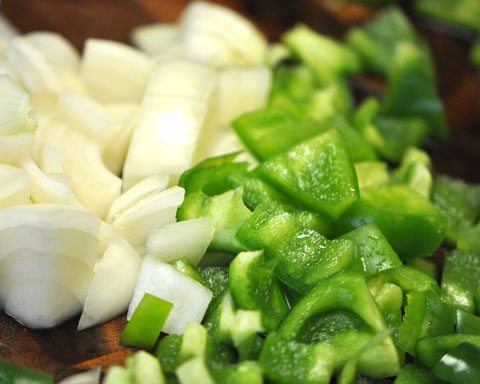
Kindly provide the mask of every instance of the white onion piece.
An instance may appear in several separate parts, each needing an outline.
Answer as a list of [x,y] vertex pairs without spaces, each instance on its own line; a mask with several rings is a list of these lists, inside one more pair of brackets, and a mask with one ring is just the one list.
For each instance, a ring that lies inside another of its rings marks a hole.
[[132,297],[137,276],[141,263],[141,259],[138,254],[127,241],[116,233],[112,238],[110,243],[106,249],[104,255],[95,268],[95,275],[89,290],[85,303],[83,312],[78,326],[79,330],[87,328],[109,320],[119,315],[127,309]]
[[151,66],[151,61],[144,53],[126,45],[118,42],[96,39],[88,39],[85,45],[81,66],[81,76],[90,92],[96,99],[102,102],[139,102],[143,94]]
[[107,220],[114,221],[117,216],[143,199],[149,196],[165,190],[168,184],[168,177],[160,174],[156,174],[147,178],[136,184],[136,185],[120,195],[112,204],[109,212],[107,216]]
[[161,261],[168,262],[179,259],[185,259],[194,265],[198,264],[205,253],[213,237],[215,231],[215,227],[211,218],[201,218],[198,219],[168,224],[161,228],[151,232],[145,248],[146,253]]
[[133,295],[136,280],[141,263],[141,258],[128,242],[119,235],[114,235],[102,258],[95,268],[95,274],[85,301],[83,312],[79,322],[78,329],[82,330],[107,321],[117,316],[126,311]]
[[[264,107],[270,92],[272,77],[271,70],[266,67],[245,67],[241,68],[230,68],[219,71],[218,79],[212,102],[212,110],[201,134],[200,140],[195,152],[195,163],[206,158],[226,153],[236,150],[244,150],[245,148],[238,138],[234,138],[221,131],[230,130],[230,123],[235,119],[244,113],[260,109]],[[226,146],[218,137],[230,137],[229,140],[236,145],[229,144]]]
[[80,312],[82,305],[74,295],[68,289],[53,282],[42,280],[30,280],[18,284],[9,291],[8,295],[4,301],[5,312],[21,324],[33,329],[43,329],[53,327]]
[[93,269],[76,258],[58,254],[41,252],[34,250],[20,248],[10,253],[0,260],[0,291],[2,295],[7,294],[17,284],[33,280],[42,280],[55,283],[63,287],[68,287],[68,289],[82,304],[85,299],[91,282],[94,275]]
[[150,256],[146,256],[142,264],[135,288],[133,298],[129,307],[127,318],[129,320],[145,293],[148,293],[173,303],[173,308],[167,319],[162,331],[169,334],[181,334],[188,323],[201,323],[212,297],[212,292],[196,281],[175,269],[174,267],[158,260]]
[[58,77],[61,84],[61,89],[68,89],[83,95],[88,95],[88,90],[86,86],[80,76],[79,73],[70,71],[62,68],[56,69],[56,73]]
[[0,163],[8,164],[13,165],[18,165],[22,159],[26,157],[31,156],[33,149],[34,141],[34,137],[35,137],[33,133],[25,133],[21,134],[7,136],[0,136]]
[[4,59],[3,58],[8,48],[9,42],[4,36],[0,35],[0,59]]
[[4,208],[17,205],[28,204],[30,195],[30,179],[28,174],[24,171],[18,168],[3,164],[0,164],[0,208]]
[[144,105],[140,112],[138,122],[134,129],[123,171],[124,183],[124,189],[127,189],[143,179],[156,173],[163,173],[169,175],[177,175],[181,173],[191,165],[194,150],[208,110],[209,103],[215,82],[215,72],[207,67],[199,64],[174,62],[161,64],[155,70],[144,99]]
[[57,69],[65,69],[75,73],[78,69],[80,60],[79,55],[73,45],[60,34],[48,31],[38,31],[34,32],[30,32],[23,37],[42,53],[45,58],[51,65]]
[[47,173],[58,173],[60,174],[64,172],[63,165],[59,148],[48,144],[42,144],[39,156],[39,161],[41,170]]
[[101,367],[97,367],[88,371],[79,373],[68,377],[59,382],[58,384],[99,384],[101,375]]
[[70,129],[74,127],[78,129],[103,146],[109,138],[113,136],[115,125],[114,121],[110,117],[99,103],[90,97],[71,91],[63,91],[59,96],[56,115],[67,123]]
[[157,54],[163,49],[177,42],[179,37],[178,26],[174,24],[164,23],[151,23],[153,24],[143,25],[134,29],[131,35],[131,39],[134,45],[148,54],[153,55]]
[[16,37],[11,41],[6,54],[6,62],[10,69],[21,82],[24,87],[30,92],[37,93],[57,93],[60,89],[60,82],[52,66],[47,61],[40,51],[36,48],[24,37]]
[[15,134],[35,131],[37,124],[36,120],[32,117],[32,107],[29,100],[29,95],[20,87],[7,75],[0,75],[0,135],[11,135]]
[[101,221],[101,224],[99,229],[97,255],[97,261],[101,259],[110,243],[111,240],[117,233],[115,229],[111,223],[105,221]]
[[55,176],[44,173],[31,158],[25,158],[21,163],[22,168],[29,174],[31,181],[31,196],[34,203],[48,203],[67,204],[71,203],[73,197],[69,179],[66,175],[56,174]]
[[113,221],[114,228],[138,250],[142,250],[151,231],[157,228],[160,228],[167,224],[175,222],[176,218],[176,209],[182,204],[184,196],[184,189],[179,187],[173,187],[164,191],[152,194],[147,196],[120,213]]
[[[209,63],[213,58],[217,64],[236,65],[260,65],[266,62],[267,48],[267,42],[265,38],[249,20],[228,8],[220,5],[202,1],[196,1],[189,4],[183,12],[180,22],[182,42],[185,46],[185,50],[192,59],[203,59],[207,58]],[[224,50],[230,51],[238,58],[229,62],[222,62],[211,55],[217,48],[219,56],[225,56]],[[204,45],[198,45],[199,39],[203,39]]]
[[113,173],[117,175],[120,175],[125,161],[135,121],[135,117],[139,107],[136,103],[117,103],[104,106],[105,111],[114,122],[114,128],[110,137],[107,141],[104,147],[103,156],[104,161],[108,169]]
[[103,163],[100,146],[94,141],[76,130],[67,130],[63,133],[61,145],[61,150],[65,173],[71,178],[72,188],[80,203],[92,212],[103,218],[107,213],[113,201],[120,195],[122,180],[110,172]]

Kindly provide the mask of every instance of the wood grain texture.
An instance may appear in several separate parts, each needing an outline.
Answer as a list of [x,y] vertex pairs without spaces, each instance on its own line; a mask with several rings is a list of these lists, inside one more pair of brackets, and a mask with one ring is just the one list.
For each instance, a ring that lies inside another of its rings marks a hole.
[[[431,155],[437,171],[480,183],[480,87],[480,76],[469,63],[468,56],[471,42],[469,36],[453,34],[437,25],[433,28],[422,20],[415,19],[417,27],[433,49],[438,73],[440,92],[445,103],[453,139],[449,143],[429,142],[427,148]],[[127,42],[132,28],[141,24],[155,21],[174,22],[189,0],[80,0],[2,0],[2,10],[22,32],[37,30],[52,30],[62,33],[80,49],[87,37],[107,38]],[[132,351],[118,345],[119,337],[125,323],[125,317],[120,317],[108,323],[90,330],[76,332],[76,318],[52,330],[46,331],[31,331],[20,325],[4,314],[0,313],[0,357],[54,374],[57,379],[72,373],[99,365],[104,367],[122,362]],[[307,23],[322,32],[341,38],[347,28],[371,16],[377,10],[360,6],[336,7],[332,0],[218,0],[252,18],[271,39],[277,39],[282,32],[300,20]],[[381,95],[386,83],[371,77],[364,76],[350,79],[358,98],[370,95]]]

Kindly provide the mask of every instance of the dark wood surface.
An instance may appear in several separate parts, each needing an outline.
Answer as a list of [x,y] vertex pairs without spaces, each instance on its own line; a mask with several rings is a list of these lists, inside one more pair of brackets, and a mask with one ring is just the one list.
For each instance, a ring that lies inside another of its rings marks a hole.
[[[472,37],[462,31],[453,30],[415,18],[415,25],[432,47],[439,76],[439,88],[446,107],[451,130],[451,140],[445,143],[429,142],[426,146],[433,159],[436,171],[480,183],[480,77],[467,60]],[[86,38],[92,36],[128,42],[130,29],[138,25],[155,21],[175,21],[188,0],[132,0],[128,1],[112,0],[2,0],[2,10],[22,32],[37,30],[54,30],[63,34],[81,49]],[[73,373],[99,365],[104,367],[122,362],[132,351],[118,345],[119,336],[125,323],[125,318],[121,317],[99,327],[81,332],[76,332],[76,318],[52,330],[46,331],[31,331],[20,325],[4,314],[0,312],[0,357],[54,374],[57,379]],[[248,16],[272,39],[278,38],[282,32],[300,19],[321,31],[340,37],[349,26],[366,19],[375,13],[375,9],[357,5],[337,6],[333,0],[261,0],[224,0],[220,3],[228,5]],[[359,94],[381,92],[384,85],[376,79],[361,77],[351,80]]]

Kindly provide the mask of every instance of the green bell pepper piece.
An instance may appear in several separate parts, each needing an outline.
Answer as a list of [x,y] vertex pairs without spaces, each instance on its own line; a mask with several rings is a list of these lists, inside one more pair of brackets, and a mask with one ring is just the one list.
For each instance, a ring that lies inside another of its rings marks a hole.
[[[263,384],[263,377],[260,365],[254,361],[246,361],[235,364],[233,364],[217,367],[211,367],[210,372],[216,384]],[[196,383],[198,381],[192,381]]]
[[236,311],[235,322],[230,331],[233,344],[237,350],[238,356],[240,361],[253,360],[257,360],[263,345],[263,339],[257,334],[265,332],[265,330],[263,326],[262,315],[259,310],[240,310]]
[[275,252],[276,263],[275,272],[276,276],[287,286],[297,292],[302,293],[306,293],[312,288],[321,280],[329,276],[346,269],[352,264],[354,251],[354,245],[349,239],[341,239],[329,240],[313,230],[302,229],[289,234],[277,245]]
[[[113,366],[109,368],[109,369],[107,374],[102,382],[104,384],[134,384],[129,370],[126,368],[118,366]],[[51,382],[53,383],[53,379]]]
[[474,345],[467,343],[459,345],[446,353],[441,359],[433,368],[433,373],[438,377],[452,384],[478,384],[480,381],[480,348]]
[[0,382],[8,384],[53,384],[53,378],[51,375],[25,367],[8,362],[4,360],[0,360]]
[[328,346],[321,344],[312,345],[285,339],[276,332],[271,332],[266,339],[260,355],[259,361],[266,377],[275,383],[284,384],[296,383],[301,384],[329,384],[333,372],[335,358],[333,350]]
[[239,243],[235,239],[235,234],[242,224],[251,214],[250,210],[244,205],[242,197],[243,192],[241,187],[237,189],[225,192],[223,194],[210,197],[199,191],[186,196],[183,203],[177,210],[177,219],[180,221],[193,219],[203,217],[212,217],[215,227],[215,234],[209,246],[209,250],[231,253],[237,253],[243,250]]
[[376,223],[393,248],[404,261],[412,258],[429,256],[434,253],[442,242],[447,225],[446,220],[440,211],[428,200],[405,186],[399,186],[371,187],[363,190],[360,199],[350,207],[336,223],[336,232],[341,234],[369,223]]
[[456,333],[460,334],[473,335],[480,335],[480,317],[476,316],[471,313],[464,311],[460,309],[457,309],[455,315]]
[[475,224],[480,212],[480,189],[475,186],[466,184],[462,181],[453,179],[446,177],[438,177],[435,181],[432,197],[432,201],[444,214],[448,221],[448,228],[446,234],[446,239],[450,244],[455,244],[459,235]]
[[429,367],[434,367],[446,353],[461,344],[466,343],[470,343],[480,348],[480,336],[476,335],[467,335],[455,334],[453,335],[448,335],[432,337],[427,337],[419,340],[416,345],[416,356],[419,363]]
[[197,357],[189,360],[185,362],[178,367],[175,372],[177,377],[180,384],[189,384],[193,383],[198,384],[216,384],[214,379],[210,373],[205,361],[201,357]]
[[408,260],[408,265],[430,276],[434,279],[437,280],[438,276],[438,264],[428,259],[422,258],[418,258],[414,259]]
[[480,254],[480,224],[475,226],[464,230],[457,235],[457,249],[461,251],[470,252]]
[[[364,279],[360,274],[352,272],[341,272],[321,281],[296,304],[282,322],[278,330],[279,334],[288,340],[314,344],[320,342],[327,344],[335,350],[335,368],[339,368],[352,358],[367,343],[378,333],[388,333],[388,329],[380,312],[374,300],[370,294]],[[360,373],[376,378],[388,377],[396,374],[399,369],[399,359],[392,339],[388,336],[380,343],[362,354],[358,361],[358,369]]]
[[205,315],[204,324],[212,338],[217,342],[227,344],[233,344],[232,337],[232,330],[235,325],[236,315],[236,307],[228,286],[223,293],[216,299],[212,302]]
[[265,261],[263,251],[241,252],[233,261],[230,266],[229,281],[229,286],[235,301],[241,309],[257,310],[261,311],[263,324],[267,330],[275,330],[280,322],[289,310],[286,300],[279,283],[274,274],[275,260]]
[[374,297],[376,303],[389,329],[395,343],[398,344],[398,340],[402,321],[403,293],[401,288],[395,284],[385,283],[380,290]]
[[150,294],[146,293],[142,299],[122,333],[120,340],[121,345],[149,350],[154,347],[159,337],[165,323],[173,307],[173,304]]
[[442,20],[455,25],[472,29],[480,33],[480,27],[478,21],[480,18],[480,3],[474,0],[416,0],[415,5],[415,11],[423,15]]
[[197,281],[203,285],[205,285],[206,284],[204,279],[198,268],[185,259],[176,259],[178,260],[174,260],[169,263],[170,264],[174,267],[180,272]]
[[402,266],[384,271],[373,277],[368,280],[369,291],[375,296],[379,293],[383,286],[387,283],[395,284],[401,288],[404,293],[408,293],[418,291],[425,291],[430,290],[439,294],[440,289],[435,279],[428,275],[414,268],[407,266]]
[[140,351],[126,360],[126,367],[129,372],[131,379],[131,383],[136,384],[150,383],[153,384],[164,384],[166,383],[159,360],[150,354],[143,351]]
[[404,117],[416,117],[421,118],[427,121],[431,131],[436,137],[445,138],[448,136],[448,128],[443,105],[436,88],[434,71],[430,56],[426,50],[413,43],[401,42],[396,48],[392,66],[388,76],[389,86],[382,103],[382,114],[389,116]]
[[340,237],[340,239],[346,239],[352,241],[354,245],[354,258],[361,266],[362,271],[367,278],[372,276],[384,270],[396,267],[402,265],[402,263],[398,256],[389,243],[376,224],[372,223],[349,232]]
[[266,161],[258,167],[258,172],[266,181],[271,183],[300,204],[307,208],[324,215],[328,218],[336,219],[358,199],[358,187],[354,168],[351,160],[339,134],[332,130],[319,135],[295,146],[289,150]]
[[400,348],[411,355],[415,356],[415,346],[418,339],[429,336],[436,336],[452,334],[454,330],[454,316],[453,312],[447,304],[442,301],[439,294],[429,290],[427,291],[421,291],[411,292],[407,294],[407,303],[405,307],[405,312],[399,335],[398,344]]
[[345,74],[356,73],[361,69],[360,64],[355,54],[347,47],[338,42],[333,39],[317,33],[305,25],[299,25],[286,33],[283,37],[283,41],[290,49],[313,73],[320,83],[325,83],[334,78]]
[[431,194],[433,185],[433,179],[431,171],[431,161],[427,153],[416,148],[409,148],[403,157],[399,168],[392,175],[393,182],[401,184],[405,184],[426,198],[429,198]]
[[159,360],[161,365],[163,369],[166,373],[173,373],[178,365],[178,357],[182,345],[183,335],[169,335],[162,338],[159,343],[155,351],[155,357]]
[[423,367],[416,364],[408,364],[401,369],[399,373],[394,382],[394,384],[441,384],[441,381],[434,376],[429,370]]
[[248,163],[244,162],[238,163],[234,162],[239,153],[234,153],[207,159],[199,163],[195,166],[189,169],[182,174],[177,185],[184,188],[186,196],[195,192],[201,191],[208,196],[220,195],[232,189],[239,187],[247,172]]
[[203,283],[213,294],[212,301],[219,297],[228,285],[228,267],[218,266],[210,266],[206,267],[197,267],[202,277]]
[[441,285],[443,295],[446,302],[452,306],[472,313],[475,309],[474,295],[476,290],[479,286],[480,276],[480,257],[476,254],[459,251],[453,251],[446,254],[444,262],[444,266]]
[[398,7],[390,7],[383,10],[363,26],[354,28],[349,31],[347,37],[347,43],[358,55],[367,69],[382,76],[386,77],[392,65],[396,47],[399,42],[406,41],[414,43],[417,41],[416,33],[405,14]]
[[383,186],[389,184],[390,180],[390,176],[388,170],[388,165],[383,162],[372,162],[368,161],[366,162],[357,162],[354,164],[358,182],[360,192],[365,189],[371,186]]

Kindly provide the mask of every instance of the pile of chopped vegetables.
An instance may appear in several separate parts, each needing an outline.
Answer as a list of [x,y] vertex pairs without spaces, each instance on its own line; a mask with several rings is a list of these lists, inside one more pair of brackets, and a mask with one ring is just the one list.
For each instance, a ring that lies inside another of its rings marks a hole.
[[[420,148],[427,138],[444,141],[449,133],[430,50],[398,7],[388,7],[365,24],[351,29],[343,42],[319,34],[302,24],[285,33],[281,43],[269,45],[249,21],[223,7],[197,1],[188,6],[177,24],[144,26],[134,31],[133,41],[143,52],[114,42],[88,40],[81,60],[63,38],[49,33],[35,33],[13,39],[5,48],[0,87],[0,177],[5,177],[0,194],[0,306],[20,322],[34,328],[49,328],[81,312],[79,330],[114,318],[128,308],[127,323],[119,343],[144,350],[127,359],[126,367],[111,367],[103,383],[196,383],[203,384],[318,383],[480,383],[480,186],[434,174],[428,153]],[[356,100],[348,80],[351,75],[368,72],[386,80],[388,87],[382,96]],[[39,384],[53,382],[48,376],[0,361],[0,378],[24,377]],[[99,370],[68,379],[64,383],[99,382]]]

